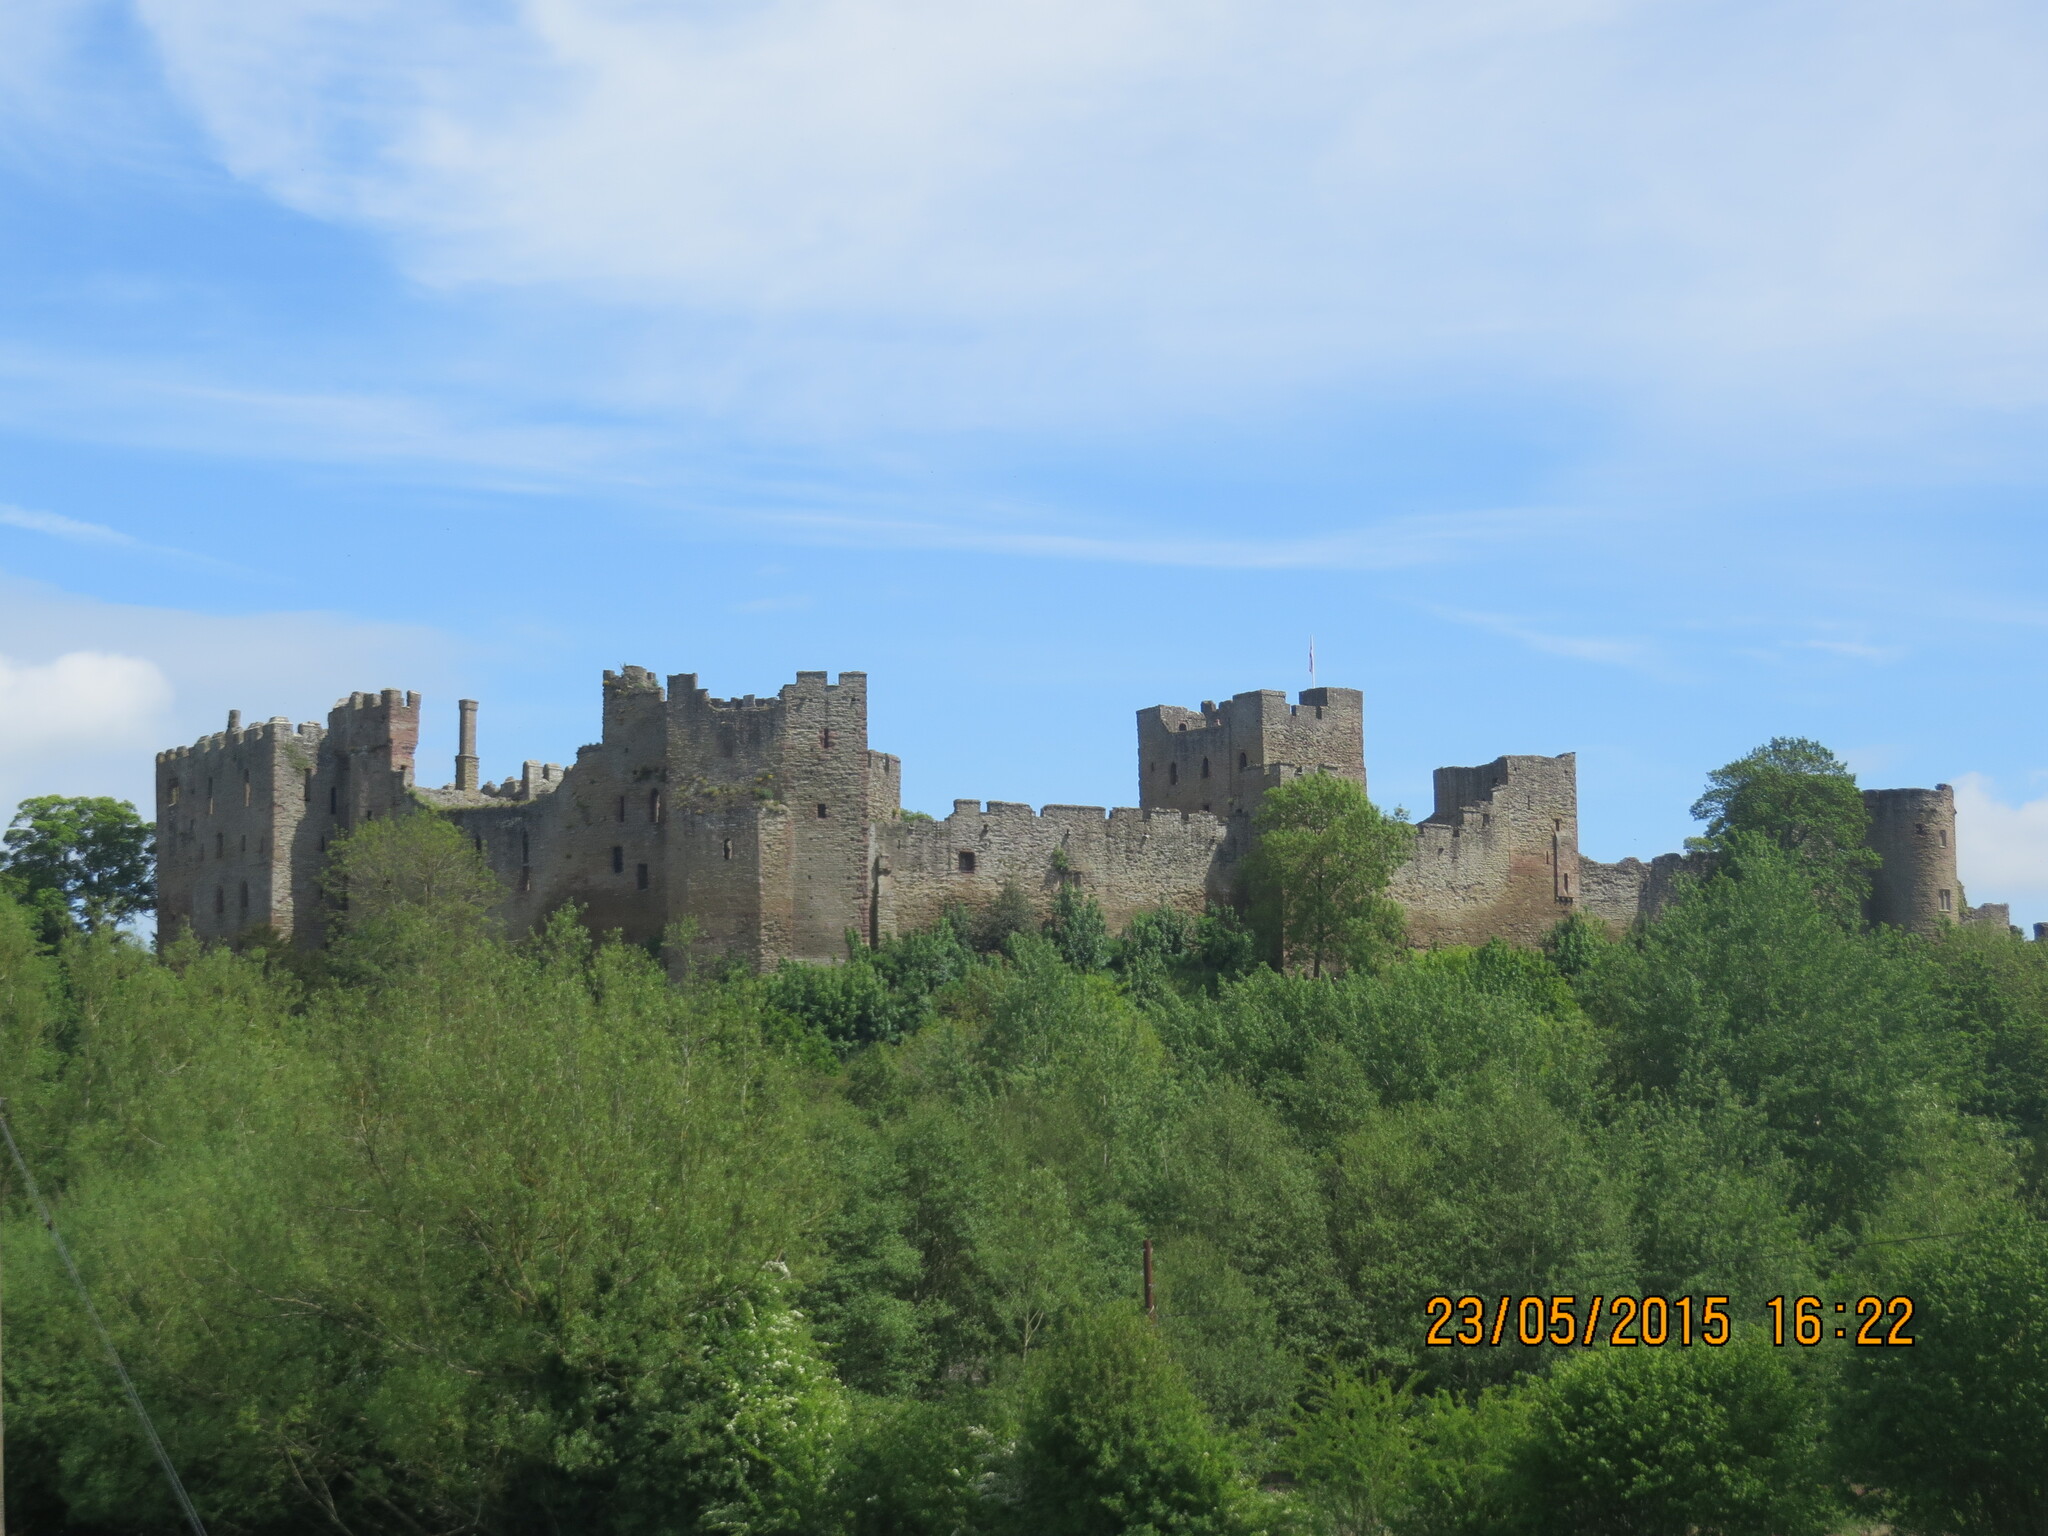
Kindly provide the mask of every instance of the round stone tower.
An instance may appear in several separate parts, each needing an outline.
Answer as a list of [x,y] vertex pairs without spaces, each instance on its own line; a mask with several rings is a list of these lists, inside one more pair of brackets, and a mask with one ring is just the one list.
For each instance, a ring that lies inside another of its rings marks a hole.
[[1961,923],[1966,905],[1957,873],[1954,794],[1950,785],[1938,784],[1932,790],[1916,788],[1864,790],[1863,799],[1870,821],[1867,843],[1883,860],[1873,877],[1870,919],[1917,933],[1933,933],[1945,923]]

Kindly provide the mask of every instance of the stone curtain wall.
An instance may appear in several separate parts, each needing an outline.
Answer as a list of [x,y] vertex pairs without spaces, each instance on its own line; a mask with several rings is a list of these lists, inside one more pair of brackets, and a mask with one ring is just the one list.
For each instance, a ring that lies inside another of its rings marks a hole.
[[1223,818],[1199,813],[1053,805],[1036,814],[1028,804],[959,800],[944,822],[898,821],[883,829],[884,871],[881,875],[887,931],[907,932],[935,923],[955,904],[977,909],[994,901],[1006,883],[1014,883],[1044,917],[1062,881],[1070,880],[1100,904],[1113,930],[1140,912],[1167,905],[1193,912],[1232,898],[1236,849]]
[[[1043,917],[1063,881],[1098,900],[1113,928],[1146,910],[1233,902],[1258,800],[1268,787],[1304,773],[1336,773],[1363,784],[1362,697],[1355,689],[1257,690],[1193,710],[1161,705],[1138,712],[1140,809],[961,801],[942,823],[901,817],[901,761],[868,746],[866,674],[803,672],[771,697],[712,698],[691,673],[660,680],[643,667],[604,673],[602,740],[582,748],[570,768],[529,760],[517,781],[427,790],[413,785],[420,696],[391,688],[339,700],[324,727],[277,720],[215,734],[157,756],[159,926],[222,941],[266,926],[305,945],[322,942],[320,877],[331,841],[369,820],[422,806],[451,817],[505,884],[499,914],[513,931],[528,931],[571,902],[594,928],[648,943],[681,919],[696,924],[696,952],[770,966],[785,958],[829,963],[843,957],[849,931],[873,942],[936,922],[951,906],[983,907],[1014,883]],[[1435,806],[1391,887],[1417,944],[1537,943],[1566,912],[1580,910],[1618,930],[1663,907],[1703,854],[1601,864],[1579,855],[1574,756],[1565,753],[1436,770]],[[2005,924],[2002,908],[1968,908],[1957,876],[1953,793],[1945,787],[1864,792],[1883,866],[1874,882],[1872,917],[1921,933],[1951,921]],[[456,763],[457,785],[474,781],[473,755]]]

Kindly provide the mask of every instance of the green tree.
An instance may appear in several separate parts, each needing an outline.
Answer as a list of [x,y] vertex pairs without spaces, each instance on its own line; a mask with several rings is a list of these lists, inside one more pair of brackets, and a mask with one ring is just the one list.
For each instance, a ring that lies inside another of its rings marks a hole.
[[95,934],[154,909],[154,831],[129,802],[106,797],[68,797],[51,795],[22,800],[8,829],[1,837],[0,871],[22,899],[49,914],[61,913]]
[[1245,1529],[1248,1497],[1228,1443],[1209,1423],[1188,1383],[1153,1324],[1127,1306],[1077,1314],[1055,1343],[1034,1358],[1026,1383],[1027,1401],[1011,1468],[1017,1530],[1037,1536],[1166,1536],[1170,1533],[1222,1533]]
[[1753,1336],[1721,1348],[1604,1348],[1570,1357],[1534,1387],[1527,1433],[1514,1460],[1512,1483],[1519,1527],[1534,1532],[1597,1536],[1819,1536],[1828,1529],[1831,1503],[1819,1455],[1820,1423],[1812,1400],[1779,1354]]
[[1808,738],[1776,737],[1743,757],[1709,773],[1707,791],[1692,805],[1691,816],[1708,823],[1707,834],[1695,843],[1740,862],[1740,834],[1758,837],[1805,861],[1823,902],[1845,919],[1853,920],[1867,891],[1870,875],[1881,861],[1866,845],[1869,819],[1853,774],[1828,748]]
[[1840,1415],[1851,1474],[1881,1489],[1897,1529],[1988,1536],[2048,1530],[2048,1226],[2017,1216],[1956,1243],[1934,1243],[1902,1261],[1886,1289],[1913,1297],[1912,1347],[1857,1350],[1848,1361]]
[[1277,1458],[1280,1466],[1295,1478],[1304,1497],[1335,1536],[1372,1536],[1389,1528],[1391,1516],[1397,1513],[1416,1446],[1413,1381],[1402,1383],[1339,1369],[1314,1382],[1291,1421]]
[[1289,780],[1265,792],[1254,818],[1257,841],[1246,870],[1254,915],[1272,954],[1286,967],[1320,977],[1330,970],[1368,968],[1400,946],[1402,931],[1400,909],[1383,895],[1392,874],[1409,855],[1414,835],[1412,827],[1377,810],[1358,783],[1334,775],[1314,774]]
[[1055,895],[1052,914],[1046,928],[1047,934],[1068,964],[1082,970],[1100,970],[1108,967],[1113,951],[1112,938],[1098,902],[1070,881],[1062,883]]

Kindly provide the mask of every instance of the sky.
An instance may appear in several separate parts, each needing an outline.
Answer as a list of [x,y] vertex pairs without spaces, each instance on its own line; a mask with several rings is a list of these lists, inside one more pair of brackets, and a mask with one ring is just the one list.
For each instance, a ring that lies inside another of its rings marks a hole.
[[1820,738],[1873,786],[1955,784],[1968,897],[2048,921],[2048,758],[2040,655],[2048,630],[2048,9],[2015,0],[1000,0],[12,0],[0,9],[0,806],[37,792],[149,797],[152,752],[245,718],[320,719],[341,693],[399,685],[425,694],[422,780],[447,779],[457,696],[477,697],[487,777],[592,739],[603,667],[698,673],[716,695],[769,694],[803,668],[869,672],[872,745],[903,756],[906,805],[944,814],[954,797],[1111,805],[1135,798],[1134,710],[1310,681],[1363,688],[1373,796],[1426,815],[1433,766],[1575,750],[1584,852],[1607,860],[1679,847],[1707,771],[1777,734]]

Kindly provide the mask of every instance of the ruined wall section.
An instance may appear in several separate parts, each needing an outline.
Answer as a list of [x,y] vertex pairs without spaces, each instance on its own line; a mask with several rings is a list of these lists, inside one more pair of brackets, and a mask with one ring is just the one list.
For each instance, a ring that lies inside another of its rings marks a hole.
[[1362,739],[1363,699],[1358,689],[1316,688],[1303,691],[1294,705],[1282,689],[1242,692],[1221,705],[1205,700],[1198,712],[1167,704],[1142,710],[1137,713],[1140,807],[1212,814],[1225,818],[1250,815],[1276,767],[1335,774],[1366,784]]
[[1604,863],[1581,856],[1578,910],[1606,924],[1614,933],[1624,932],[1639,918],[1654,918],[1673,900],[1686,881],[1701,878],[1711,869],[1711,856],[1702,852],[1662,854],[1647,862],[1632,857],[1613,863]]
[[593,930],[617,931],[634,943],[658,939],[668,919],[669,809],[665,700],[660,684],[646,668],[630,666],[604,674],[601,741],[581,748],[569,768],[535,761],[526,762],[519,779],[483,785],[474,794],[456,789],[419,792],[417,799],[450,815],[506,885],[506,896],[497,913],[512,931],[530,931],[565,903],[575,903]]
[[1223,818],[1202,813],[1053,805],[1036,814],[1028,804],[960,800],[944,821],[896,821],[882,829],[884,853],[881,904],[889,932],[909,932],[936,923],[952,905],[979,908],[995,901],[1007,883],[1020,888],[1043,918],[1063,882],[1098,901],[1113,932],[1139,913],[1166,905],[1192,912],[1231,898],[1234,869],[1230,828]]
[[165,939],[186,931],[208,940],[226,940],[266,926],[289,938],[295,930],[298,897],[293,864],[297,830],[306,810],[306,793],[324,731],[312,723],[295,727],[283,716],[243,729],[239,711],[230,712],[228,730],[156,755],[156,788],[158,928]]
[[1577,838],[1575,755],[1505,756],[1481,766],[1439,768],[1435,774],[1436,805],[1430,817],[1418,824],[1415,856],[1395,875],[1387,893],[1406,910],[1410,939],[1419,945],[1480,944],[1493,937],[1533,946],[1578,902],[1581,867]]

